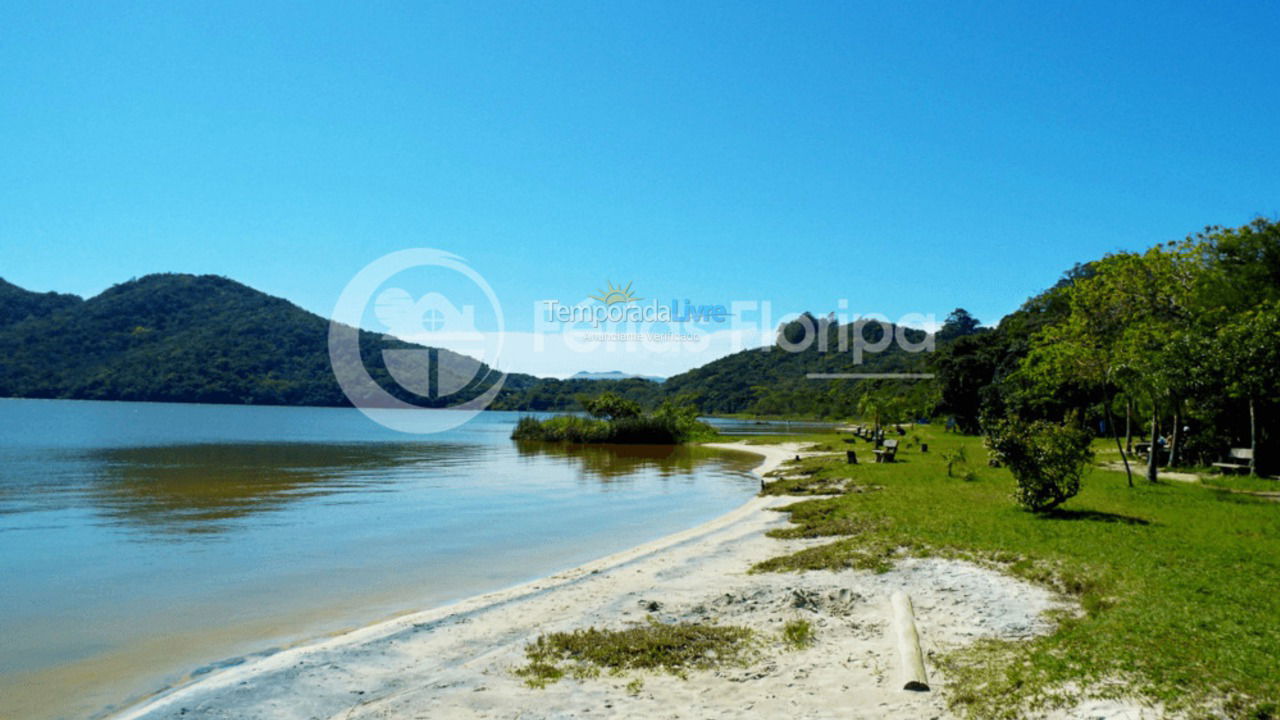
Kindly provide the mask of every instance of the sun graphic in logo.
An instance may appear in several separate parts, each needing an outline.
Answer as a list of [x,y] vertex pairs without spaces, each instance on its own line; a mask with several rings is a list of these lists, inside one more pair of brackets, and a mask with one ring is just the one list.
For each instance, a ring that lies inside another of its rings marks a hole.
[[607,290],[597,290],[601,294],[590,296],[608,305],[635,302],[641,299],[632,295],[632,283],[629,283],[625,288],[619,287],[615,287],[611,282],[607,282]]

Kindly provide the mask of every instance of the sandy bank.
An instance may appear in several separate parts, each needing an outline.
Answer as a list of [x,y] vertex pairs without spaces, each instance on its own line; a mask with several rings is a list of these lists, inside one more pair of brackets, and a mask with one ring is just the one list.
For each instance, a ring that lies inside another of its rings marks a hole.
[[[1041,613],[1058,602],[1045,590],[966,563],[934,559],[904,560],[892,571],[878,575],[862,571],[748,575],[751,564],[804,544],[767,539],[765,531],[785,524],[785,516],[769,510],[795,500],[762,496],[709,523],[529,584],[396,619],[216,672],[116,716],[122,718],[523,718],[778,717],[946,717],[944,690],[918,694],[901,690],[887,598],[899,588],[913,597],[925,657],[983,636],[1022,637],[1048,630]],[[524,663],[523,646],[541,633],[591,626],[621,627],[651,615],[663,620],[702,619],[752,626],[767,640],[763,658],[750,667],[692,674],[687,681],[660,674],[561,681],[543,690],[529,689],[511,671]],[[776,638],[784,622],[794,618],[807,618],[816,630],[816,644],[802,651],[787,650]],[[755,452],[765,457],[756,473],[770,472],[798,452],[795,445],[719,447]],[[625,686],[638,676],[644,683],[638,694]],[[944,679],[929,665],[935,687]]]

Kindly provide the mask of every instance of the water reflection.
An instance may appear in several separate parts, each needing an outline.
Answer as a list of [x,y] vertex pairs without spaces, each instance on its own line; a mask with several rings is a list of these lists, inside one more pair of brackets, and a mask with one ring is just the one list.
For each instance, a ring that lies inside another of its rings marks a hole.
[[352,409],[0,400],[0,718],[91,717],[100,707],[159,687],[177,672],[410,610],[430,607],[539,577],[697,524],[739,505],[756,489],[734,455],[693,448],[517,447],[509,440],[518,413],[483,413],[462,428],[423,439],[394,434]]
[[437,444],[292,444],[211,444],[101,449],[87,453],[89,463],[96,469],[90,482],[81,488],[81,496],[110,524],[130,526],[165,535],[216,534],[234,527],[237,521],[251,515],[277,511],[297,501],[342,493],[385,491],[410,469],[428,467],[436,471],[464,461],[479,450],[473,446]]
[[516,446],[521,458],[552,457],[575,464],[584,476],[603,481],[634,475],[643,470],[651,470],[661,477],[693,476],[699,464],[711,460],[742,464],[742,469],[750,468],[750,462],[735,459],[719,451],[698,446],[601,444],[597,445],[580,445],[526,441],[517,441]]

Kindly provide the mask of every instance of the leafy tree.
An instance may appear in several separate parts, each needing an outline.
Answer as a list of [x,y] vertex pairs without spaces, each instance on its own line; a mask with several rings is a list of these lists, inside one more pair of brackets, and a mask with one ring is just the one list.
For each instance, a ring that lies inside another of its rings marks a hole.
[[1062,322],[1046,327],[1035,339],[1023,371],[1052,395],[1065,382],[1075,382],[1102,395],[1107,421],[1127,470],[1129,466],[1111,410],[1116,387],[1145,396],[1152,408],[1152,445],[1147,478],[1154,483],[1158,459],[1156,436],[1162,402],[1174,405],[1186,394],[1192,359],[1185,353],[1192,331],[1194,291],[1201,268],[1195,244],[1186,243],[1175,246],[1158,246],[1142,254],[1119,252],[1093,264],[1092,273],[1065,289],[1071,311]]
[[963,308],[956,308],[947,317],[937,335],[940,340],[950,340],[975,334],[979,331],[981,324],[979,320]]
[[989,394],[984,392],[996,382],[1002,360],[1005,355],[1001,334],[997,332],[969,337],[962,337],[942,348],[934,359],[933,365],[938,378],[939,406],[954,417],[962,432],[973,434],[980,430],[980,422]]
[[594,397],[583,397],[578,400],[585,410],[594,417],[606,419],[612,421],[639,417],[642,413],[640,405],[613,392],[606,392]]
[[1232,397],[1246,401],[1249,415],[1250,473],[1257,474],[1258,435],[1257,404],[1280,386],[1280,300],[1271,300],[1256,308],[1244,311],[1222,325],[1218,333],[1215,354],[1227,379],[1227,391]]

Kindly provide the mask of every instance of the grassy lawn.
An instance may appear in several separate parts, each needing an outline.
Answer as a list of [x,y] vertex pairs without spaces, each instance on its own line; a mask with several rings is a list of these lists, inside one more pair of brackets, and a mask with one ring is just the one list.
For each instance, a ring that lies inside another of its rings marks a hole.
[[1243,475],[1214,475],[1206,474],[1201,477],[1204,484],[1225,489],[1250,492],[1269,492],[1273,493],[1280,492],[1280,481],[1268,478],[1254,477]]
[[[988,468],[981,440],[919,427],[908,433],[895,464],[871,465],[871,444],[859,440],[854,446],[864,464],[848,465],[841,459],[806,461],[807,479],[786,481],[774,491],[803,492],[806,483],[847,490],[840,497],[805,500],[789,507],[794,525],[781,535],[834,538],[831,543],[765,562],[758,571],[851,567],[885,568],[901,553],[948,555],[995,563],[1015,574],[1076,597],[1085,611],[1077,617],[1063,617],[1055,634],[1024,643],[986,642],[944,658],[950,702],[957,711],[977,717],[1035,716],[1047,708],[1078,700],[1080,686],[1092,686],[1094,695],[1136,695],[1179,714],[1258,718],[1280,717],[1280,504],[1185,483],[1138,484],[1128,489],[1123,473],[1095,470],[1085,478],[1083,491],[1054,514],[1042,517],[1018,509],[1012,499],[1013,481],[1007,470]],[[835,436],[805,437],[836,451],[848,446]],[[967,460],[954,466],[948,478],[945,458],[962,448]],[[920,452],[919,441],[929,444],[929,453]]]

